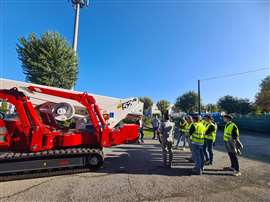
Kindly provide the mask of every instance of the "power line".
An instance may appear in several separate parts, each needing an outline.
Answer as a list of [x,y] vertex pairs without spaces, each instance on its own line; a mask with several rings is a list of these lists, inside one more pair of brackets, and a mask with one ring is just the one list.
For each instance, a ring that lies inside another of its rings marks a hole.
[[218,79],[231,77],[247,74],[261,71],[270,70],[269,66],[268,68],[261,68],[247,71],[243,72],[236,73],[223,75],[212,77],[207,78],[203,79],[199,79],[202,81],[205,81]]
[[243,72],[236,73],[223,75],[212,77],[207,78],[198,80],[198,111],[200,115],[201,113],[201,81],[206,81],[218,79],[232,77],[246,74],[262,71],[266,70],[270,70],[269,66],[268,68],[261,68],[247,71]]

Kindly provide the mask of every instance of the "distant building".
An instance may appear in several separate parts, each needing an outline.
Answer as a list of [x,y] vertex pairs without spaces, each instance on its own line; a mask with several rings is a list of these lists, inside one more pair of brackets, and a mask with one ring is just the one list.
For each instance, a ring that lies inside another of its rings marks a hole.
[[153,104],[152,108],[151,106],[151,115],[156,115],[161,116],[161,112],[158,108],[156,104]]
[[[156,104],[153,104],[151,108],[147,111],[146,111],[145,115],[149,117],[151,117],[155,115],[159,115],[157,116],[161,117],[161,112],[158,108]],[[177,111],[175,111],[173,106],[175,105],[171,104],[169,107],[168,111],[169,111],[170,116],[171,116],[175,118],[176,118],[186,115],[186,113]]]

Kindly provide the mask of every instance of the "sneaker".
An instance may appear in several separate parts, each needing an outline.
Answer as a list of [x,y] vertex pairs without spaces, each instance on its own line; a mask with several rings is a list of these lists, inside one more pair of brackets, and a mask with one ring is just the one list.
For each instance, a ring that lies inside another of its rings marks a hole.
[[231,167],[224,167],[223,170],[228,171],[235,171],[235,169]]
[[235,177],[241,176],[241,172],[239,171],[234,171],[233,176],[237,176]]

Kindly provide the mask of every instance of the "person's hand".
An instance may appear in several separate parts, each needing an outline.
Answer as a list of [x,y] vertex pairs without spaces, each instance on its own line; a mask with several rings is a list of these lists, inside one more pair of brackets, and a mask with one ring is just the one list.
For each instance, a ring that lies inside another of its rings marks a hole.
[[216,144],[216,142],[213,142],[213,146],[217,145]]

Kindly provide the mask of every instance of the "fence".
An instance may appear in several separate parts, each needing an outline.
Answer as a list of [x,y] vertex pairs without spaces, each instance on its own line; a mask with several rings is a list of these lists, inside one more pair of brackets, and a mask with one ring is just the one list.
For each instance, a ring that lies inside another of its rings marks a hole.
[[[270,115],[268,114],[264,115],[257,115],[259,116],[253,115],[241,115],[234,117],[233,122],[235,122],[238,126],[240,130],[252,131],[254,132],[265,133],[270,135]],[[224,125],[223,118],[220,116],[215,116],[213,117],[220,128],[223,128],[225,124]]]
[[270,115],[252,116],[249,115],[245,116],[239,116],[235,117],[234,121],[238,124],[239,128],[245,130],[257,132],[266,133],[270,135]]

